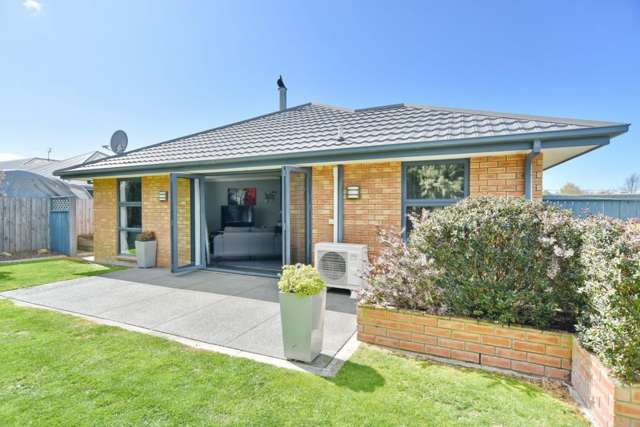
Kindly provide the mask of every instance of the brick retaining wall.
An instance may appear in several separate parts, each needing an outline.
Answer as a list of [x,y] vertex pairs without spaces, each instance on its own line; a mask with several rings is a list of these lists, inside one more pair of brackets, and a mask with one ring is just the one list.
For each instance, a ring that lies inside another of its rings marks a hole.
[[607,368],[603,366],[599,359],[581,347],[576,341],[573,347],[573,358],[571,380],[573,388],[600,426],[607,427],[640,427],[640,384],[632,385],[626,385],[622,384],[611,377]]
[[359,306],[358,311],[358,339],[364,342],[433,356],[502,369],[539,377],[547,377],[568,382],[570,378],[572,346],[573,337],[570,333],[542,331],[530,328],[501,326],[488,322],[482,322],[471,319],[434,316],[418,312],[382,309],[370,306]]

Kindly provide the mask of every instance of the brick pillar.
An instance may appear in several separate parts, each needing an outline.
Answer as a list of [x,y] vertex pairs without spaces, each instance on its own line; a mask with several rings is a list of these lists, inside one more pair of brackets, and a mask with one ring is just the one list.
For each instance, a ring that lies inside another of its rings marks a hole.
[[157,266],[166,268],[170,267],[171,242],[170,225],[170,204],[168,200],[160,201],[159,196],[160,191],[169,192],[169,175],[163,175],[159,176],[145,176],[141,178],[142,186],[142,226],[144,231],[154,231],[157,241]]
[[94,235],[94,254],[96,262],[109,263],[114,261],[118,253],[117,208],[117,179],[108,179],[95,179],[93,183],[93,213]]

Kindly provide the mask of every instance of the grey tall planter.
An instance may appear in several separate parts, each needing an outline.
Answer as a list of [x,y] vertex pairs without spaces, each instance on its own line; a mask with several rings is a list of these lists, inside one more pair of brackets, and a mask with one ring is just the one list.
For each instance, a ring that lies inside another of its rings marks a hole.
[[154,241],[135,241],[136,252],[137,266],[141,268],[148,268],[155,267],[156,263],[156,259],[157,241],[153,240]]
[[313,296],[300,297],[295,294],[280,292],[280,308],[285,358],[310,363],[319,355],[322,349],[323,339],[326,298],[326,288],[320,293]]

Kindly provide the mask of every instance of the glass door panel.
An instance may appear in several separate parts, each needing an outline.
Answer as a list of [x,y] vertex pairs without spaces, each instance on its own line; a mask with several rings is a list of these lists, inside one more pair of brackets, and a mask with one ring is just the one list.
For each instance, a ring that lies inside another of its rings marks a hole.
[[172,174],[170,195],[171,209],[171,220],[172,250],[171,254],[172,264],[172,272],[180,272],[200,268],[202,264],[201,256],[203,252],[200,246],[203,241],[201,237],[202,232],[200,207],[202,206],[201,199],[201,179],[197,177],[176,174]]
[[283,236],[283,264],[290,264],[302,263],[308,265],[311,261],[311,217],[310,213],[311,199],[311,186],[310,171],[307,169],[288,166],[283,166],[283,173]]

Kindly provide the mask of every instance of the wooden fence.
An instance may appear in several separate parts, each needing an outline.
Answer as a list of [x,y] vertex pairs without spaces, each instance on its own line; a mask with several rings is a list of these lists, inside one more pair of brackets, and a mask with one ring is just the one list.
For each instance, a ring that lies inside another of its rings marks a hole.
[[554,204],[562,208],[571,210],[575,216],[581,217],[600,214],[619,219],[640,218],[640,195],[612,195],[602,196],[594,195],[562,196],[550,195],[542,197],[545,202]]
[[[49,199],[23,198],[6,198],[0,197],[0,252],[16,253],[33,251],[50,247],[49,236]],[[75,219],[76,235],[93,234],[93,200],[77,199]]]
[[93,234],[93,199],[76,199],[76,213],[75,217],[76,227],[76,235],[82,235]]
[[0,252],[19,253],[17,252],[34,251],[43,248],[48,248],[49,242],[49,199],[13,198],[0,198]]

